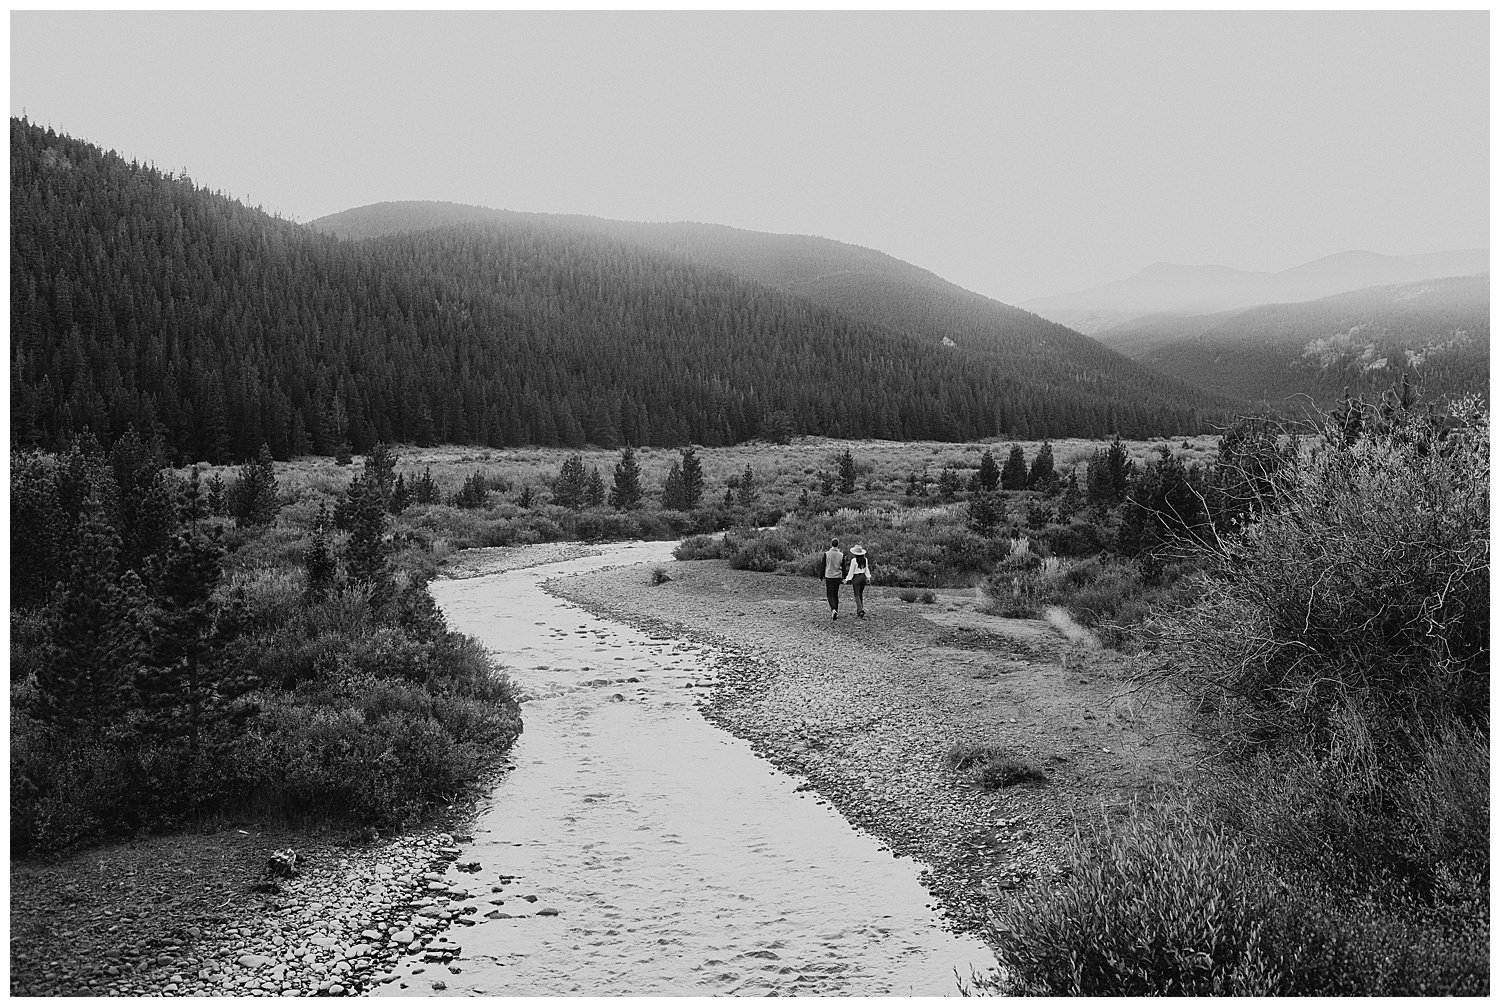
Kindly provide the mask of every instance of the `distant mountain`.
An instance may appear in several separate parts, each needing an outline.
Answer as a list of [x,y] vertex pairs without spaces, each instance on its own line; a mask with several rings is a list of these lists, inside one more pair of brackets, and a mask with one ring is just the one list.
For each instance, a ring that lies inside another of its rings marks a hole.
[[17,118],[11,120],[11,443],[56,446],[86,430],[107,441],[129,428],[162,436],[179,461],[244,459],[266,442],[276,457],[392,442],[572,446],[731,444],[776,430],[856,438],[967,440],[1000,435],[1145,435],[1193,431],[1222,412],[1224,401],[1152,372],[1074,333],[1031,316],[1032,350],[980,329],[963,342],[847,314],[769,284],[598,228],[566,227],[543,217],[416,228],[381,227],[382,236],[349,241],[257,211],[190,182]]
[[1158,263],[1129,278],[1084,291],[1031,300],[1024,307],[1087,334],[1097,334],[1143,316],[1162,314],[1199,315],[1259,305],[1300,302],[1370,287],[1488,272],[1488,250],[1472,249],[1402,257],[1355,251],[1332,255],[1279,272],[1252,272],[1211,265],[1191,266]]
[[1283,405],[1292,397],[1326,408],[1348,389],[1352,394],[1377,393],[1392,384],[1401,372],[1411,372],[1430,396],[1488,392],[1489,278],[1486,274],[1374,287],[1315,300],[1255,307],[1200,316],[1151,315],[1098,333],[1101,341],[1143,363],[1202,387],[1249,401]]
[[[525,213],[449,203],[416,201],[378,203],[319,218],[307,224],[314,230],[356,240],[462,225],[491,227],[498,235],[518,226],[545,227],[592,234],[665,254],[806,300],[859,324],[898,334],[921,346],[981,355],[1005,380],[994,389],[995,431],[1035,437],[1058,436],[1081,423],[1109,428],[1196,422],[1230,408],[1233,404],[1150,371],[1066,327],[961,288],[921,268],[881,252],[820,237],[755,232],[715,224],[627,222],[587,216]],[[1143,418],[1160,413],[1160,422]]]

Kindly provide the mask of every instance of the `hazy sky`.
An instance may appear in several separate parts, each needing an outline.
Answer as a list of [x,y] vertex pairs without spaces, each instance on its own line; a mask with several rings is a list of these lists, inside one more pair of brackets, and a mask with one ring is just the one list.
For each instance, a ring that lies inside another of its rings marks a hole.
[[168,169],[185,169],[198,183],[301,221],[382,199],[438,199],[528,211],[582,213],[636,220],[701,220],[760,230],[815,234],[877,248],[1008,303],[1123,278],[1158,260],[1276,270],[1349,248],[1404,254],[1488,245],[1488,13],[1370,13],[552,14],[11,13],[11,112]]

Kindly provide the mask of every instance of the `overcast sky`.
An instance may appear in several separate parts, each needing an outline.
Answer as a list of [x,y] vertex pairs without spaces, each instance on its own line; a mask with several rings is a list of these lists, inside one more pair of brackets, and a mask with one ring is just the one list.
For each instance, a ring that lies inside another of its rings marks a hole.
[[814,234],[876,248],[1009,303],[1120,279],[1158,260],[1276,270],[1346,249],[1406,254],[1488,245],[1488,14],[1333,13],[545,14],[11,13],[11,112],[171,170],[185,169],[198,183],[301,221],[379,200],[436,199],[531,211],[592,214],[623,219],[709,221],[758,230]]

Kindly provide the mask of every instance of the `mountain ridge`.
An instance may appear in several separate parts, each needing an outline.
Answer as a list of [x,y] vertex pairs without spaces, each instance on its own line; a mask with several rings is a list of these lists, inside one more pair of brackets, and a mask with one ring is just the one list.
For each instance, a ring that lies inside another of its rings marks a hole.
[[1347,389],[1353,394],[1380,392],[1400,371],[1412,371],[1431,397],[1486,393],[1488,385],[1489,303],[1488,273],[1363,288],[1314,300],[1255,306],[1201,315],[1148,315],[1099,333],[1100,339],[1121,352],[1181,379],[1245,400],[1272,405],[1295,396],[1326,408]]
[[[649,247],[806,299],[859,323],[890,329],[922,342],[980,351],[1056,393],[1107,389],[1112,383],[1140,387],[1149,397],[1202,395],[1198,390],[1144,368],[1096,341],[1028,311],[967,290],[919,266],[874,249],[822,237],[753,231],[710,222],[633,222],[586,215],[541,214],[433,201],[388,201],[349,209],[306,223],[313,230],[355,240],[458,224],[505,226],[526,223],[573,228]],[[1047,356],[1057,357],[1053,367],[1040,363]]]
[[1258,305],[1311,300],[1370,287],[1480,273],[1488,271],[1488,249],[1460,249],[1409,256],[1394,256],[1358,250],[1336,253],[1279,271],[1248,271],[1214,264],[1200,265],[1154,263],[1132,276],[1088,289],[1026,301],[1021,306],[1092,336],[1149,314],[1206,314]]

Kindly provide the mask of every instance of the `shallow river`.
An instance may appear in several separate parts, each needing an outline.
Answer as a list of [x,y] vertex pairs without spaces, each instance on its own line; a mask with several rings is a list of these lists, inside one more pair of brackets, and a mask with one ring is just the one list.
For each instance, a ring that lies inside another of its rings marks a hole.
[[427,994],[438,980],[458,995],[953,995],[959,976],[994,963],[983,943],[944,931],[911,859],[898,858],[752,752],[748,744],[710,725],[695,709],[719,657],[703,647],[597,618],[541,590],[543,580],[620,564],[666,561],[672,542],[608,546],[597,556],[470,579],[433,582],[431,590],[453,629],[477,636],[509,670],[523,694],[525,731],[511,753],[514,767],[493,793],[459,862],[479,861],[478,873],[458,875],[484,913],[510,914],[448,932],[464,949],[456,975],[443,965],[410,963],[398,970],[407,987],[381,986],[381,994]]

